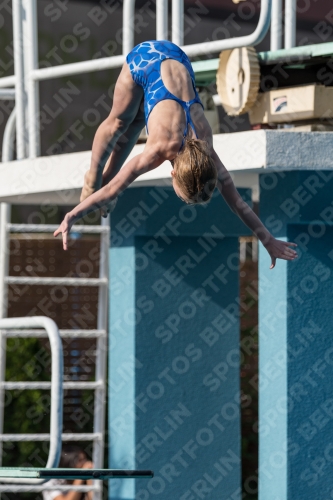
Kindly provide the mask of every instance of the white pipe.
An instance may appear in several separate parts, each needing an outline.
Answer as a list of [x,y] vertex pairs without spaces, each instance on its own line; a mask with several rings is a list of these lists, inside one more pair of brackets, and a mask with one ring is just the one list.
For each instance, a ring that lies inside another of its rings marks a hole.
[[172,42],[181,47],[184,43],[184,0],[172,0]]
[[[8,224],[10,223],[11,211],[11,205],[6,203],[1,203],[0,206],[0,319],[7,317],[8,287],[5,282],[5,278],[8,274],[9,258],[9,246]],[[3,137],[2,152],[2,162],[8,162],[13,160],[14,152],[14,145],[16,118],[15,107],[7,121]],[[6,354],[6,337],[0,330],[0,381],[5,381]],[[0,433],[3,433],[4,415],[4,401],[5,391],[3,387],[0,387]],[[3,446],[0,442],[0,466],[2,463],[2,456]]]
[[157,0],[156,3],[156,40],[168,40],[168,0]]
[[108,57],[75,63],[61,65],[53,67],[39,69],[31,72],[31,77],[35,80],[39,81],[61,77],[95,71],[121,67],[124,63],[126,59],[125,55],[117,55],[119,56]]
[[[14,107],[7,121],[6,126],[4,131],[2,147],[2,162],[8,162],[13,160],[14,154],[14,142],[15,136],[16,114],[16,108]],[[0,295],[1,298],[1,292]]]
[[135,0],[124,0],[123,5],[123,51],[122,49],[123,55],[127,55],[131,51],[134,46],[134,31],[135,9]]
[[23,0],[23,4],[25,9],[25,18],[23,23],[24,33],[24,52],[25,74],[25,83],[28,99],[26,112],[27,116],[29,143],[29,158],[33,159],[40,155],[40,150],[39,109],[39,93],[38,82],[33,79],[30,75],[33,70],[38,69],[38,37],[37,14],[37,0]]
[[93,286],[106,285],[108,280],[102,280],[94,278],[70,278],[65,277],[61,278],[53,277],[40,277],[18,276],[7,276],[4,281],[8,284],[42,285],[77,286]]
[[[50,441],[50,434],[42,433],[38,434],[32,433],[27,433],[25,434],[6,434],[0,435],[0,441],[3,442],[13,441],[18,442],[28,442],[33,440],[36,441]],[[62,439],[64,442],[71,441],[87,441],[100,440],[101,436],[96,433],[62,433]]]
[[[261,8],[259,21],[255,31],[250,35],[228,39],[183,46],[182,49],[190,56],[205,55],[210,52],[217,52],[229,49],[246,46],[254,46],[261,42],[268,30],[270,25],[270,17],[272,0],[262,0],[262,4]],[[124,55],[119,55],[112,57],[108,57],[76,63],[61,65],[54,67],[40,69],[32,71],[31,75],[33,79],[38,81],[101,70],[121,67],[124,63],[126,59]]]
[[261,0],[261,5],[259,21],[255,30],[252,34],[240,37],[236,37],[228,39],[207,42],[182,46],[182,48],[187,55],[190,56],[206,55],[210,53],[242,47],[249,46],[254,46],[260,43],[263,39],[268,31],[270,24],[271,8],[272,0]]
[[289,49],[296,46],[296,0],[285,0],[285,49]]
[[[0,485],[0,492],[36,492],[51,491],[55,489],[54,485],[48,486],[48,482],[44,485],[40,486],[19,486],[9,485],[11,486]],[[70,491],[77,491],[82,492],[97,491],[94,486],[71,486]],[[56,485],[56,489],[60,491],[64,491],[66,496],[66,492],[68,492],[68,485]]]
[[25,150],[25,99],[24,78],[23,55],[22,23],[22,8],[20,0],[12,0],[13,22],[13,35],[14,57],[14,63],[16,82],[16,127],[17,135],[16,133],[17,147],[17,159],[22,159],[26,157]]
[[[9,243],[8,232],[8,224],[10,223],[11,211],[11,205],[6,203],[1,203],[0,206],[0,302],[0,318],[3,318],[7,316],[7,293],[8,287],[5,282],[5,278],[8,274],[9,258],[9,253],[6,242]],[[14,154],[15,124],[16,126],[16,109],[14,107],[7,121],[3,136],[2,153],[2,162],[8,162],[13,160]],[[0,331],[0,380],[5,380],[6,349],[6,338]],[[4,409],[3,405],[4,399],[4,389],[0,388],[0,433],[3,433],[3,427]],[[0,449],[0,465],[2,458],[2,443]],[[1,245],[6,245],[6,248],[1,248]]]
[[3,100],[14,100],[15,98],[15,90],[13,89],[0,89],[0,99]]
[[[50,343],[52,357],[51,358],[51,397],[50,420],[50,445],[48,458],[46,468],[52,468],[57,467],[59,462],[61,451],[62,415],[63,417],[63,355],[62,344],[58,328],[54,321],[49,318],[41,316],[33,317],[11,318],[0,319],[0,329],[21,328],[43,328],[47,331]],[[41,484],[46,480],[34,479],[5,478],[1,477],[1,482],[20,484]]]
[[10,75],[12,76],[4,77],[0,78],[0,88],[11,87],[11,86],[15,86],[16,82],[16,76],[14,75]]
[[[7,226],[10,216],[10,205],[5,203],[0,203],[0,241],[1,245],[0,250],[0,318],[7,316],[7,286],[5,283],[4,278],[8,271],[9,254],[7,246],[8,239],[7,232]],[[6,338],[0,330],[0,379],[1,381],[5,380],[6,356]],[[4,417],[4,411],[5,391],[3,387],[0,387],[0,433],[3,433]],[[0,466],[2,463],[2,458],[3,446],[0,442]]]
[[282,0],[272,0],[271,28],[270,39],[270,51],[274,51],[278,50],[282,48]]
[[[7,317],[7,284],[5,283],[5,279],[8,273],[9,251],[8,244],[9,246],[8,230],[7,225],[10,220],[10,204],[5,203],[1,203],[0,226],[0,240],[1,244],[0,263],[0,319]],[[0,426],[0,433],[1,431],[1,424]]]
[[[106,387],[107,357],[107,336],[97,338],[96,355],[96,369],[95,378],[96,382],[100,384],[100,388],[95,390],[94,411],[94,432],[99,433],[103,438],[98,441],[94,441],[93,450],[93,457],[94,467],[99,468],[103,466],[102,458],[104,454],[105,409]],[[108,264],[109,260],[110,216],[106,218],[102,218],[101,223],[103,227],[109,230],[105,233],[101,234],[100,245],[99,274],[100,279],[108,278],[109,274]],[[98,304],[97,323],[97,329],[102,330],[107,330],[108,314],[108,287],[100,285],[99,290]],[[95,495],[96,500],[102,500],[102,495],[101,484],[99,483],[100,489],[99,493]],[[94,486],[98,486],[96,480]]]
[[[8,486],[0,485],[0,492],[3,491],[7,493],[13,492],[18,493],[25,492],[23,491],[40,493],[44,491],[54,491],[54,485],[48,486],[47,483],[42,486],[11,486],[13,485]],[[71,491],[96,491],[95,486],[71,486]],[[57,490],[66,492],[64,494],[68,493],[68,485],[57,484]]]
[[[53,233],[57,229],[58,225],[54,224],[55,225],[47,224],[9,224],[9,230],[18,233],[35,232],[39,233],[40,232],[44,233],[45,232]],[[72,232],[93,234],[108,233],[108,228],[103,226],[95,225],[73,225],[72,228]]]

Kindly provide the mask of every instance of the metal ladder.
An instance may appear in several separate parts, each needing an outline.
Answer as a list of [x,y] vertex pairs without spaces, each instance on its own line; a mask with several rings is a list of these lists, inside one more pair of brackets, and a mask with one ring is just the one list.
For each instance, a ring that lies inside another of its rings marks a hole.
[[[105,432],[106,366],[107,319],[108,297],[108,260],[109,238],[109,224],[108,219],[102,219],[102,226],[73,226],[72,232],[91,234],[100,234],[99,278],[58,278],[9,276],[9,253],[10,233],[53,233],[58,226],[54,225],[34,224],[10,224],[10,205],[1,203],[0,226],[0,319],[7,316],[8,284],[83,286],[99,286],[97,324],[97,329],[86,330],[70,329],[60,330],[60,338],[96,338],[95,381],[91,382],[80,381],[64,382],[63,389],[74,389],[79,390],[90,389],[94,390],[94,416],[92,433],[62,433],[62,441],[93,441],[93,454],[92,458],[95,468],[99,469],[103,468]],[[47,337],[46,331],[32,330],[5,330],[1,332],[0,339],[0,462],[1,465],[2,443],[6,441],[50,441],[50,434],[3,434],[4,410],[4,391],[12,389],[50,389],[51,382],[5,382],[5,373],[6,339],[14,336],[39,338]],[[0,491],[42,491],[43,487],[5,485],[5,490],[2,486]],[[103,483],[99,481],[94,481],[94,500],[102,500],[102,493]],[[82,491],[87,491],[87,486],[70,488]],[[49,489],[46,484],[44,489]]]

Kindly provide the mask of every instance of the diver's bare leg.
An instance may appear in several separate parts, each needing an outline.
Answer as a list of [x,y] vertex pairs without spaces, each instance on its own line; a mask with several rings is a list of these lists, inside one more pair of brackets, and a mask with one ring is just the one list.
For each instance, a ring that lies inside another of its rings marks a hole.
[[92,147],[92,152],[90,168],[85,177],[85,181],[81,196],[81,201],[101,187],[102,181],[102,175],[105,165],[119,138],[128,131],[128,129],[137,116],[143,96],[143,89],[133,81],[128,65],[125,63],[118,78],[115,88],[112,108],[109,115],[98,128],[95,135]]

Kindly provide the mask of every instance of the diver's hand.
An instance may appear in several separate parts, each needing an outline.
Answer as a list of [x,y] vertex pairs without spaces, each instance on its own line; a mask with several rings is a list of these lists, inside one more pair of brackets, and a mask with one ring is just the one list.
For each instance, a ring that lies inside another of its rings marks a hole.
[[64,251],[68,249],[68,235],[72,226],[74,222],[73,218],[70,213],[67,213],[64,218],[58,229],[54,232],[54,236],[55,238],[58,234],[62,233],[63,247]]
[[275,239],[272,235],[268,242],[264,245],[271,257],[271,264],[270,269],[274,268],[276,263],[276,259],[279,258],[285,260],[294,260],[297,256],[297,252],[293,249],[289,247],[296,247],[297,243],[287,242]]

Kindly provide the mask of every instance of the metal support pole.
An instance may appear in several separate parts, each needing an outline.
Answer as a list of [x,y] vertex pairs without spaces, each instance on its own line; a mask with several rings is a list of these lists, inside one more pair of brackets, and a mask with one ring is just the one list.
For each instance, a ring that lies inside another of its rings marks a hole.
[[[0,205],[0,319],[6,318],[7,314],[8,288],[4,278],[8,275],[9,253],[9,239],[8,228],[7,226],[10,221],[11,205],[2,202]],[[0,330],[0,382],[4,382],[5,378],[6,354],[6,338]],[[0,434],[3,434],[4,414],[5,390],[0,383]],[[2,443],[0,443],[0,466],[2,463]]]
[[[8,274],[9,258],[9,233],[8,224],[10,223],[11,211],[11,205],[6,203],[1,203],[0,206],[0,319],[7,317],[8,295],[8,287],[5,278]],[[16,117],[16,109],[14,108],[8,119],[4,132],[2,148],[2,162],[8,162],[13,160],[14,154],[14,144]],[[6,353],[6,337],[0,330],[0,382],[5,381]],[[3,434],[4,414],[5,391],[0,383],[0,434]],[[2,457],[3,445],[1,441],[0,446],[0,467],[2,464]]]
[[13,89],[0,89],[0,100],[14,100],[15,98],[15,90]]
[[13,76],[4,77],[0,78],[0,88],[10,87],[11,86],[15,86],[16,84],[16,79],[15,75],[11,75]]
[[288,49],[292,48],[296,46],[296,0],[285,0],[285,48]]
[[270,50],[273,51],[278,50],[282,48],[282,0],[272,0],[271,28],[270,37]]
[[11,161],[14,159],[14,144],[15,134],[16,114],[16,110],[14,107],[13,110],[8,118],[3,136],[2,147],[2,162]]
[[[96,353],[96,374],[95,378],[96,382],[100,384],[99,388],[95,389],[94,420],[94,432],[101,435],[102,439],[94,441],[93,456],[94,467],[98,468],[103,467],[104,445],[105,417],[105,406],[104,402],[106,397],[106,366],[107,344],[107,335],[97,338]],[[108,287],[101,285],[99,291],[97,326],[97,330],[107,330],[108,314]],[[100,256],[99,279],[108,278],[109,271],[108,267],[109,257],[109,242],[110,234],[109,231],[101,234],[100,245]],[[106,218],[102,218],[102,226],[109,227],[110,223],[110,215]],[[102,500],[102,490],[94,495],[94,500]],[[96,487],[99,482],[95,482]]]
[[123,54],[126,55],[131,51],[134,46],[134,29],[135,7],[135,0],[124,0],[123,5]]
[[168,40],[168,0],[158,0],[156,3],[156,40]]
[[24,63],[25,85],[27,93],[26,113],[29,142],[29,158],[33,159],[40,155],[40,138],[39,121],[38,117],[39,113],[39,82],[32,78],[31,73],[33,70],[38,69],[38,37],[37,14],[37,0],[22,0],[25,13],[23,24],[24,54]]
[[[44,328],[47,332],[51,349],[51,385],[50,432],[50,445],[46,468],[53,468],[58,466],[61,453],[61,441],[63,413],[63,353],[62,344],[58,328],[54,321],[44,316],[34,316],[30,317],[12,318],[0,319],[0,329],[35,328]],[[41,479],[25,479],[23,480],[18,477],[1,478],[1,482],[12,483],[42,484],[45,480]],[[1,391],[2,389],[3,384],[1,384]],[[28,438],[32,439],[28,434]]]
[[17,142],[17,159],[22,159],[26,157],[25,113],[25,99],[24,76],[23,53],[22,22],[22,6],[20,0],[12,0],[13,18],[13,35],[14,57],[14,63],[16,83],[16,112],[17,116],[16,120]]
[[14,107],[7,121],[6,126],[4,132],[2,147],[2,162],[8,162],[13,160],[14,156],[14,142],[15,136],[16,114],[16,108]]
[[181,47],[184,43],[184,0],[172,0],[172,42]]

